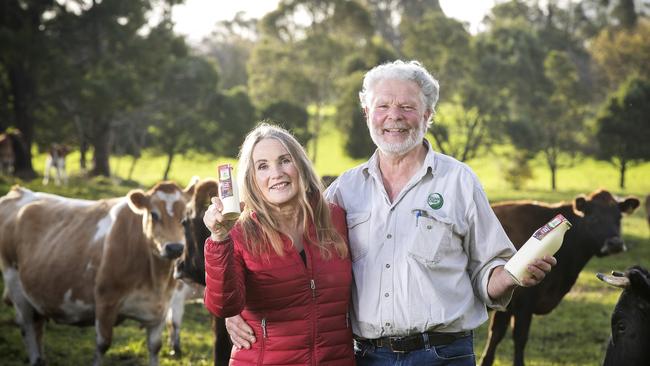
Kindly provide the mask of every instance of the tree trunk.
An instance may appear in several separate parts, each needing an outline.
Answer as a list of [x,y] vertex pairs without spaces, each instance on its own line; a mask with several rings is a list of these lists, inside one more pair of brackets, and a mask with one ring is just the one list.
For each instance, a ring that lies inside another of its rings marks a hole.
[[[110,132],[108,131],[96,133],[93,137],[92,145],[94,149],[93,158],[93,167],[90,173],[90,176],[100,176],[110,177],[110,166],[109,162],[110,152]],[[95,122],[98,126],[101,123],[95,120]]]
[[32,113],[33,110],[35,90],[34,84],[29,74],[22,65],[13,64],[8,67],[8,71],[12,92],[13,109],[15,117],[15,126],[21,132],[21,136],[25,146],[20,150],[23,150],[21,155],[16,157],[14,175],[27,180],[34,179],[37,175],[33,168],[32,161],[31,147],[34,136],[34,117]]
[[[79,141],[80,159],[79,157],[80,170],[85,173],[87,169],[87,161],[86,154],[88,150],[88,142],[84,128],[78,115],[75,115],[74,120],[75,125],[78,133]],[[68,108],[69,110],[73,110],[72,108]]]
[[169,152],[168,153],[167,157],[168,157],[166,168],[163,176],[163,180],[168,180],[168,176],[170,171],[174,155],[174,151],[173,150]]
[[82,137],[82,141],[80,143],[80,162],[79,160],[80,166],[80,170],[84,173],[87,169],[87,161],[86,154],[88,150],[88,144],[86,140]]
[[317,155],[318,147],[318,142],[321,126],[322,121],[321,110],[321,106],[317,102],[316,107],[316,118],[314,128],[314,133],[311,139],[312,147],[313,148],[312,153],[312,164],[316,164]]
[[620,174],[619,187],[622,189],[626,188],[625,187],[625,180],[626,164],[626,160],[622,159],[621,158],[620,169]]
[[131,181],[132,180],[132,176],[137,162],[139,158],[139,156],[133,155],[133,158],[129,169],[128,174],[127,180]]
[[550,166],[551,176],[551,185],[552,191],[556,192],[556,178],[557,168],[555,165],[551,165],[553,166]]

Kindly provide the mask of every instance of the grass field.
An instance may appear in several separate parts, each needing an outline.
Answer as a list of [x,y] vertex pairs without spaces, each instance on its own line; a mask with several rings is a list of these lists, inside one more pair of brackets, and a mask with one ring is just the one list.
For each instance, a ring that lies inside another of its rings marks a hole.
[[[644,218],[645,210],[639,209],[630,217],[624,219],[623,232],[630,251],[612,257],[592,259],[580,276],[578,282],[556,310],[548,315],[534,318],[526,353],[527,366],[552,365],[600,365],[609,333],[609,317],[620,292],[599,282],[595,276],[596,271],[608,272],[614,269],[622,270],[634,264],[649,265],[650,253],[649,230]],[[571,168],[561,169],[558,173],[558,189],[554,192],[549,191],[550,181],[548,171],[541,163],[534,167],[534,179],[522,190],[517,191],[510,188],[500,175],[504,161],[497,157],[485,156],[469,163],[481,179],[492,202],[510,199],[536,199],[551,202],[573,199],[578,194],[590,192],[597,188],[605,188],[618,195],[634,195],[641,198],[650,192],[650,164],[633,167],[628,172],[626,190],[618,189],[618,172],[606,163],[587,160]],[[69,187],[41,186],[40,181],[22,182],[0,177],[0,194],[4,194],[12,184],[19,183],[40,191],[48,191],[68,196],[94,199],[125,194],[130,189],[137,186],[148,187],[160,180],[166,159],[145,154],[136,166],[133,182],[124,183],[130,163],[128,158],[112,158],[111,164],[115,178],[87,180],[79,176],[78,155],[72,153],[67,160],[72,178]],[[81,365],[91,363],[94,350],[94,329],[59,325],[49,322],[45,332],[45,351],[50,365]],[[161,365],[211,365],[209,320],[207,314],[200,303],[187,306],[182,336],[185,355],[178,360],[167,355],[169,348],[165,344],[161,353]],[[105,359],[105,365],[143,365],[148,363],[144,332],[136,323],[128,321],[115,329],[115,340]],[[12,308],[0,304],[0,365],[25,365],[26,357],[19,330],[13,321],[14,313]],[[316,166],[320,175],[334,175],[362,162],[347,158],[341,151],[338,134],[330,128],[321,141]],[[173,164],[170,178],[185,186],[192,175],[214,176],[217,162],[229,161],[212,156],[189,154],[177,157]],[[496,365],[511,365],[512,341],[507,337],[498,348]],[[485,339],[486,325],[476,331],[475,344],[477,354],[481,353]],[[43,157],[38,155],[33,163],[37,171],[42,171]]]

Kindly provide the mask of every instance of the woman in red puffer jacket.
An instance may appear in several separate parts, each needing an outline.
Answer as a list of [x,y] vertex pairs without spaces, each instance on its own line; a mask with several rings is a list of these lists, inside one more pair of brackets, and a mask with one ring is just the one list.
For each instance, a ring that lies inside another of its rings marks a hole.
[[228,317],[239,314],[253,329],[257,340],[250,349],[233,349],[230,365],[354,365],[353,341],[348,316],[352,275],[348,252],[345,214],[340,207],[326,203],[322,195],[322,186],[302,147],[288,132],[278,127],[263,124],[249,133],[241,148],[238,166],[241,197],[246,207],[236,222],[226,221],[221,214],[224,205],[215,196],[203,219],[212,234],[205,244],[206,289],[204,298],[207,309],[217,317]]

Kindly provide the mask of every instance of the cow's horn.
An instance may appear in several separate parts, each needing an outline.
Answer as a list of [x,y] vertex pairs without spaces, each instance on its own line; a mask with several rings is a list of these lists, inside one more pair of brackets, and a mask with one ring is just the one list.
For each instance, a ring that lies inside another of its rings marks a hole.
[[597,277],[602,281],[606,283],[616,287],[625,289],[629,287],[630,283],[630,279],[624,276],[609,275],[605,275],[601,273],[597,273]]

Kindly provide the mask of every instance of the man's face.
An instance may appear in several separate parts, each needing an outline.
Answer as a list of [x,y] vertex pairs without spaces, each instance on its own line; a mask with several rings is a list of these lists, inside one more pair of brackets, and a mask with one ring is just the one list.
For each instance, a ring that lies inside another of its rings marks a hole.
[[395,79],[386,79],[378,82],[372,90],[370,102],[365,111],[370,134],[373,141],[383,153],[394,155],[401,155],[410,151],[421,143],[427,130],[427,122],[430,115],[430,111],[425,106],[422,100],[422,93],[420,88],[415,82]]

